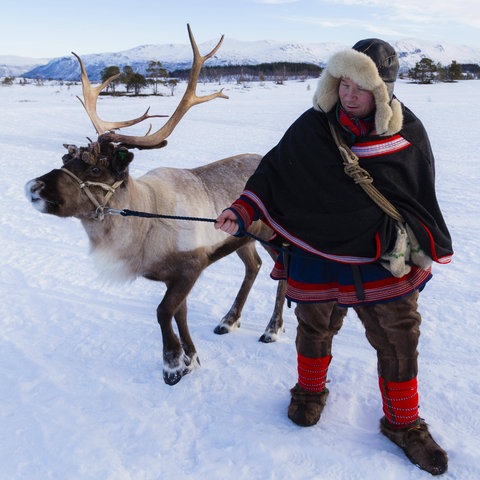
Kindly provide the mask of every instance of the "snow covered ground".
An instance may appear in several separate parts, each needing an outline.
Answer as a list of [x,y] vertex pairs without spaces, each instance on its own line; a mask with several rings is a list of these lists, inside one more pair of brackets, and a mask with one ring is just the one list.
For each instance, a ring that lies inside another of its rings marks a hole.
[[[270,259],[262,252],[264,266],[246,306],[241,328],[230,335],[216,336],[212,330],[228,308],[241,278],[241,262],[234,256],[221,260],[203,274],[189,298],[189,324],[203,366],[171,388],[162,381],[161,335],[154,314],[164,290],[163,285],[141,279],[126,285],[105,285],[99,280],[88,252],[87,237],[78,221],[39,214],[26,200],[23,190],[25,182],[60,165],[64,143],[86,144],[86,136],[94,137],[94,130],[76,97],[80,86],[17,86],[0,88],[0,263],[0,479],[55,480],[249,479],[396,480],[432,478],[406,460],[401,450],[377,432],[382,403],[377,389],[376,358],[355,315],[350,312],[335,342],[330,374],[330,398],[319,425],[307,429],[296,426],[286,416],[290,388],[296,383],[295,320],[292,309],[285,309],[286,330],[277,343],[265,345],[257,341],[270,317],[276,285],[269,277]],[[480,478],[479,352],[480,268],[480,145],[479,126],[480,81],[467,82],[423,86],[397,82],[396,93],[425,122],[436,155],[438,195],[453,237],[456,255],[450,265],[437,267],[419,302],[423,318],[420,348],[420,409],[438,442],[449,452],[450,464],[446,479],[472,480]],[[316,80],[283,84],[224,85],[230,100],[219,99],[192,109],[173,133],[165,150],[137,152],[130,171],[135,177],[158,165],[190,167],[242,152],[265,153],[299,114],[309,107]],[[98,111],[106,119],[127,119],[142,113],[153,99],[101,98]],[[180,85],[174,97],[161,97],[152,108],[153,113],[172,113],[181,92]],[[210,91],[218,86],[200,85],[200,91]]]

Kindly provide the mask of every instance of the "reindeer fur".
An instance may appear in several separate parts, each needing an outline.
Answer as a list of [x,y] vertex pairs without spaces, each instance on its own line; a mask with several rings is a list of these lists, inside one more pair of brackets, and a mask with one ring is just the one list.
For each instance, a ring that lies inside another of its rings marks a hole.
[[[242,309],[261,264],[254,242],[250,237],[236,238],[214,229],[212,224],[191,221],[112,216],[106,215],[102,221],[95,214],[95,208],[73,179],[60,169],[56,169],[27,183],[25,193],[38,211],[64,217],[75,217],[80,220],[90,240],[91,252],[97,266],[106,278],[115,281],[126,281],[141,277],[164,282],[168,288],[157,310],[157,319],[161,327],[163,343],[164,381],[172,386],[199,364],[197,353],[187,325],[187,296],[203,270],[218,259],[236,251],[245,266],[245,276],[239,291],[231,308],[215,329],[215,333],[226,333],[239,326]],[[70,153],[64,157],[65,167],[83,181],[102,182],[109,185],[118,180],[123,180],[109,201],[109,208],[162,213],[168,215],[215,218],[219,212],[237,198],[249,176],[253,173],[261,157],[253,154],[245,154],[227,158],[195,169],[158,168],[135,180],[128,175],[128,166],[134,155],[130,152],[119,159],[118,149],[111,147],[97,163],[89,156]],[[274,341],[283,327],[282,311],[285,285],[281,281],[271,320],[261,338],[265,342]],[[251,232],[267,238],[272,232],[260,222],[254,222]],[[91,187],[91,191],[101,200],[103,193],[100,188]],[[177,322],[179,338],[172,329],[172,317]]]

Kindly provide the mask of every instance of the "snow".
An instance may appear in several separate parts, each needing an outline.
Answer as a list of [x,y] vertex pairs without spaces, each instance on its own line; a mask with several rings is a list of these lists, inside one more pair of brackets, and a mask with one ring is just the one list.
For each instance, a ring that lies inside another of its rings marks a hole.
[[[0,479],[38,480],[265,479],[406,480],[432,477],[411,464],[398,448],[378,432],[378,420],[382,414],[376,374],[376,357],[356,316],[350,312],[334,344],[327,406],[318,425],[308,428],[297,427],[286,417],[290,388],[296,383],[295,320],[292,309],[285,308],[286,331],[275,344],[257,342],[271,315],[276,285],[269,277],[271,261],[260,248],[264,264],[244,310],[241,328],[225,336],[216,336],[212,330],[229,307],[241,279],[241,263],[235,255],[219,261],[204,273],[189,297],[189,326],[203,366],[172,387],[162,381],[161,333],[154,317],[165,286],[141,278],[126,285],[105,285],[99,280],[89,253],[86,234],[77,220],[56,218],[36,212],[23,195],[24,183],[60,165],[65,143],[85,144],[94,131],[75,95],[80,94],[80,86],[14,86],[1,88],[0,185],[0,260],[0,356]],[[478,105],[480,101],[479,80],[424,86],[398,82],[395,92],[425,122],[436,155],[438,196],[454,240],[456,256],[449,266],[435,266],[434,277],[421,296],[422,327],[419,380],[421,415],[430,423],[433,436],[449,452],[449,471],[441,478],[468,480],[480,478],[479,354],[480,212],[478,153],[480,149]],[[230,100],[218,100],[192,108],[172,135],[165,150],[137,152],[130,172],[135,178],[156,165],[191,167],[241,152],[263,153],[276,143],[290,123],[309,106],[316,80],[286,84],[222,85]],[[172,113],[182,89],[180,85],[174,96],[158,99],[100,98],[98,111],[106,119],[132,118],[145,110],[145,102],[155,102],[151,113]],[[220,86],[199,84],[200,94]]]

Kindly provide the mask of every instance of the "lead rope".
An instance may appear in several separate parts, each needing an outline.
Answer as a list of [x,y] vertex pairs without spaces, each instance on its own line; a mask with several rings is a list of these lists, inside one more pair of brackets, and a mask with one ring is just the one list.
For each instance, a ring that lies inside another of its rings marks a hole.
[[[153,218],[177,220],[194,221],[215,223],[217,219],[201,217],[183,216],[160,214],[136,211],[127,209],[117,210],[119,209],[106,208],[105,213],[110,215],[131,216],[146,218]],[[257,236],[243,229],[242,228],[241,233],[263,244],[268,246],[273,249],[287,254],[288,255],[293,255],[290,251],[289,244],[284,243],[280,246],[272,243]]]
[[178,220],[197,221],[215,223],[216,219],[200,217],[182,216],[159,214],[144,212],[135,211],[127,209],[117,210],[118,209],[107,208],[106,213],[110,215],[133,216],[145,218],[157,218]]
[[[157,214],[152,213],[136,211],[127,209],[117,210],[118,209],[107,208],[106,213],[110,215],[120,215],[125,217],[130,216],[140,217],[145,218],[151,218],[168,219],[177,220],[194,221],[214,223],[217,221],[213,218],[198,217]],[[285,248],[281,247],[259,237],[247,231],[242,229],[241,233],[254,239],[277,250],[285,250]]]

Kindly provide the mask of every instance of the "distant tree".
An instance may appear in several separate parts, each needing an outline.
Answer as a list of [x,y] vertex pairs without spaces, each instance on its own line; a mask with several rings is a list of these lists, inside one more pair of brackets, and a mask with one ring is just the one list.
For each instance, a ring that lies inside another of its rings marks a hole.
[[206,83],[207,82],[216,83],[221,86],[222,80],[222,74],[221,76],[222,69],[214,66],[214,67],[203,68],[201,73],[202,77],[202,81]]
[[134,73],[134,72],[131,66],[127,65],[123,67],[121,75],[118,79],[125,85],[127,93],[129,93],[132,86],[131,82],[131,78]]
[[146,78],[142,75],[138,73],[131,73],[128,77],[126,84],[127,90],[129,92],[131,87],[134,91],[134,94],[137,95],[140,93],[141,89],[147,86],[147,82]]
[[286,69],[286,65],[284,64],[275,70],[275,83],[278,85],[283,85],[287,77]]
[[158,93],[158,85],[161,84],[165,85],[167,83],[167,79],[169,75],[166,69],[162,67],[161,62],[157,61],[150,61],[147,67],[146,72],[147,73],[146,77],[149,83],[153,84],[153,92],[156,96]]
[[438,82],[445,82],[447,77],[446,70],[439,61],[436,65],[436,72],[433,78],[434,80]]
[[[102,82],[104,82],[109,78],[115,75],[116,75],[120,74],[120,70],[118,66],[111,66],[104,68],[101,72],[101,76]],[[109,92],[115,93],[115,90],[116,86],[121,82],[118,78],[109,83],[106,89],[106,92],[111,91]]]
[[[249,81],[249,77],[245,74],[245,68],[242,66],[240,66],[240,69],[238,73],[237,80],[237,84],[243,84]],[[205,72],[207,71],[205,68]]]
[[462,66],[454,60],[448,68],[448,78],[452,81],[458,80],[462,79]]
[[171,96],[173,96],[174,95],[174,91],[175,89],[178,84],[178,80],[176,79],[170,78],[167,82],[167,84],[170,89]]
[[480,76],[480,64],[462,64],[461,67],[463,76],[462,78],[470,79],[479,78]]
[[411,79],[418,81],[418,83],[427,84],[432,83],[438,68],[436,64],[431,59],[427,58],[423,58],[415,64],[414,68],[409,70],[409,75]]
[[9,86],[13,85],[15,78],[16,77],[10,76],[6,76],[2,81],[2,85],[5,86]]

